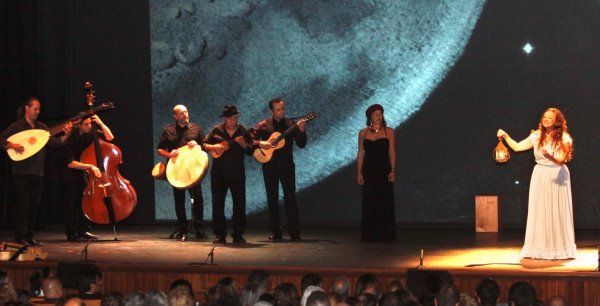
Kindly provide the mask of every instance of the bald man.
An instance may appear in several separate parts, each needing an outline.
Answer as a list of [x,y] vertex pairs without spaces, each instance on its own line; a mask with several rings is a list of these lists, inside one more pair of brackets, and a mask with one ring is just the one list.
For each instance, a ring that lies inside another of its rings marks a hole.
[[52,277],[47,277],[42,282],[42,287],[46,303],[47,302],[55,302],[63,297],[63,287],[61,282],[58,278]]
[[[200,125],[195,123],[190,123],[188,109],[183,105],[176,105],[173,109],[172,116],[175,122],[173,124],[167,125],[164,129],[157,148],[157,153],[161,156],[168,159],[178,156],[178,149],[186,145],[192,147],[199,145],[204,137],[204,133]],[[197,184],[189,189],[190,196],[192,200],[192,210],[194,225],[196,232],[196,238],[201,239],[206,239],[207,237],[204,231],[203,213],[204,207],[201,184]],[[187,240],[188,232],[188,224],[185,207],[185,190],[173,188],[176,215],[178,222],[178,228],[174,237],[183,241]]]

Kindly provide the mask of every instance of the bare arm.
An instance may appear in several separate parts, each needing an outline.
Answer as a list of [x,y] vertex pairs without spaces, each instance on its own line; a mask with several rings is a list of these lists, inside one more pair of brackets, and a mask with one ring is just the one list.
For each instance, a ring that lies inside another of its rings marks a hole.
[[[159,148],[158,150],[157,148],[157,151],[158,155],[159,155],[165,158],[171,158],[172,153],[164,149]],[[175,151],[177,150],[172,150]]]
[[111,141],[115,138],[111,131],[109,127],[103,123],[97,115],[95,115],[91,117],[94,122],[101,128],[102,132],[103,133],[106,140],[110,142]]
[[499,129],[497,133],[497,137],[502,138],[506,141],[509,146],[513,151],[518,152],[527,150],[533,148],[533,145],[530,140],[529,137],[519,142],[518,143],[509,136],[506,132],[501,129]]
[[389,156],[391,169],[389,174],[388,177],[388,181],[390,182],[394,182],[395,180],[395,163],[396,159],[395,148],[395,137],[394,130],[391,128],[386,128],[388,129],[389,147]]
[[67,164],[68,168],[82,170],[89,170],[93,172],[96,177],[100,177],[101,175],[100,171],[99,170],[96,166],[90,164],[82,163],[78,161],[73,160],[68,165]]
[[357,182],[359,185],[363,185],[364,181],[362,173],[363,162],[364,158],[364,151],[363,142],[365,135],[365,130],[360,130],[358,136],[358,142],[357,163]]

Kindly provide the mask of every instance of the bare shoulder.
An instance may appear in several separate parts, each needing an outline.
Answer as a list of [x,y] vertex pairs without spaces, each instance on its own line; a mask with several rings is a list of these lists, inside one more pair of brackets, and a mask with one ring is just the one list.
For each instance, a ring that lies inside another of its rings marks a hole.
[[359,133],[359,137],[364,138],[366,134],[367,130],[367,128],[364,128],[360,130]]
[[386,132],[387,130],[388,135],[394,135],[394,131],[395,132],[393,128],[389,127],[386,127]]

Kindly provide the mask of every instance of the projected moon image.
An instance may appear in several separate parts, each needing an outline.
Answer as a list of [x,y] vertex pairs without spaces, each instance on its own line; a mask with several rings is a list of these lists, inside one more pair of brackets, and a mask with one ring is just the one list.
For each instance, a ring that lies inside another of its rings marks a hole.
[[[150,0],[154,136],[156,144],[164,126],[173,122],[171,114],[175,104],[187,104],[192,122],[200,123],[206,132],[220,121],[220,116],[224,104],[235,104],[242,113],[240,123],[248,127],[269,116],[267,102],[271,97],[282,96],[286,102],[286,116],[293,117],[304,115],[311,111],[316,111],[319,117],[308,126],[308,143],[305,149],[294,149],[298,190],[314,185],[354,161],[356,154],[356,134],[365,123],[364,111],[369,104],[380,103],[385,107],[386,120],[391,127],[397,127],[416,112],[461,55],[481,12],[484,0],[424,1],[201,1],[168,1]],[[266,198],[260,165],[250,157],[246,160],[247,194],[247,213],[258,212],[266,208]],[[171,187],[162,180],[156,183],[156,219],[175,219]],[[211,217],[209,177],[204,182],[205,216]],[[232,206],[228,200],[228,216]]]

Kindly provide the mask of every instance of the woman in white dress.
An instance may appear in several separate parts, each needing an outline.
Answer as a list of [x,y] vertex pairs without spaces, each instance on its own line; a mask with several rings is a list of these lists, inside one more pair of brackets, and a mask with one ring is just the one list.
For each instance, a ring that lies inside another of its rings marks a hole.
[[573,149],[573,140],[569,134],[566,120],[561,111],[555,108],[549,108],[543,114],[537,129],[531,133],[529,137],[517,143],[502,129],[498,130],[497,136],[506,140],[511,149],[518,152],[533,148],[536,165],[533,171],[530,184],[525,242],[520,255],[524,258],[531,258],[552,260],[574,258],[576,251],[574,232],[570,174],[565,163],[571,160]]

